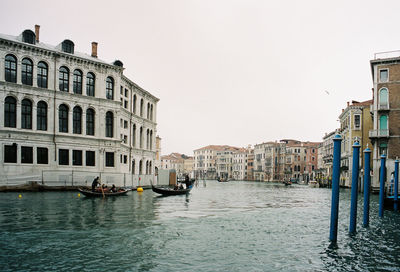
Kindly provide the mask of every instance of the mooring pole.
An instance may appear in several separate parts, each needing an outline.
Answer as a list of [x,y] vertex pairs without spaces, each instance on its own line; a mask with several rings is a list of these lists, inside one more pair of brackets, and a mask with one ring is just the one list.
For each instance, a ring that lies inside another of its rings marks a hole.
[[337,241],[338,214],[339,204],[339,183],[340,171],[341,143],[342,139],[340,135],[336,135],[333,139],[334,144],[333,157],[333,163],[332,186],[332,194],[331,211],[330,234],[330,241],[335,242]]
[[358,190],[359,165],[359,156],[360,144],[356,141],[353,145],[353,156],[352,175],[351,196],[350,220],[350,224],[349,231],[351,233],[355,233],[356,231],[357,206]]
[[394,183],[394,211],[398,211],[398,187],[399,169],[399,162],[398,157],[395,161],[395,166]]
[[381,219],[384,215],[384,198],[385,180],[385,165],[386,155],[382,153],[381,158],[380,177],[380,183],[379,202],[379,217],[381,217]]
[[370,161],[371,149],[368,148],[368,145],[367,147],[364,151],[364,198],[364,207],[363,226],[368,228],[369,224],[369,216],[370,196]]

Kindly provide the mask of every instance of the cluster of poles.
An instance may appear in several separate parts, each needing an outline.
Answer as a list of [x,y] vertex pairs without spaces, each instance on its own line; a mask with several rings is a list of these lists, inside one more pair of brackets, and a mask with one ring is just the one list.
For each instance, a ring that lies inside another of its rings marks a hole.
[[[335,242],[337,241],[338,218],[339,208],[339,186],[340,170],[341,148],[341,143],[342,139],[340,135],[336,135],[333,140],[334,141],[333,160],[332,187],[331,217],[330,232],[330,241]],[[359,170],[360,144],[356,141],[353,146],[352,178],[351,193],[350,220],[349,233],[356,233],[357,209],[358,187]],[[370,168],[371,150],[367,147],[364,151],[364,203],[363,226],[368,228],[369,224],[370,189]],[[384,201],[386,165],[386,157],[383,153],[381,157],[380,178],[379,207],[379,217],[383,218],[384,210]],[[395,160],[394,185],[394,210],[398,211],[398,188],[399,166],[399,160]]]

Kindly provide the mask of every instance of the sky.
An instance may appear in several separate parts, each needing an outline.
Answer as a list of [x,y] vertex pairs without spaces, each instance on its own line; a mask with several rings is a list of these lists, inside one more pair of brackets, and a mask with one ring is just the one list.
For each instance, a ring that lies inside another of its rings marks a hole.
[[192,155],[194,150],[209,145],[229,145],[239,147],[283,139],[295,139],[303,141],[322,141],[323,136],[339,127],[338,117],[348,101],[363,101],[372,99],[372,83],[370,62],[378,52],[400,50],[400,41],[398,17],[400,0],[371,1],[285,0],[280,1],[258,0],[197,0],[63,1],[41,1],[1,0],[0,33],[17,36],[25,29],[34,30],[34,24],[40,25],[40,41],[55,46],[67,38],[75,42],[75,51],[91,54],[91,41],[98,41],[98,58],[111,63],[118,58],[124,63],[125,75],[146,90],[160,99],[157,106],[157,133],[162,139],[161,143],[163,155],[175,152]]

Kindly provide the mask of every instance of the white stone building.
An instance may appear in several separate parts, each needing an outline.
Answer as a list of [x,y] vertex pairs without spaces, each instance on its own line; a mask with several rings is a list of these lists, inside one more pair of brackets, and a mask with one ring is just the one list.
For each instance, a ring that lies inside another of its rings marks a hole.
[[160,100],[124,76],[122,62],[117,60],[110,64],[97,58],[97,43],[93,42],[91,55],[76,52],[72,41],[66,39],[56,46],[45,44],[39,41],[39,26],[35,26],[35,32],[27,30],[17,37],[0,34],[0,112],[4,113],[0,121],[0,185],[19,184],[29,181],[37,181],[50,185],[55,184],[74,185],[91,182],[94,176],[100,176],[103,182],[136,186],[137,182],[149,180],[154,173],[157,102]]

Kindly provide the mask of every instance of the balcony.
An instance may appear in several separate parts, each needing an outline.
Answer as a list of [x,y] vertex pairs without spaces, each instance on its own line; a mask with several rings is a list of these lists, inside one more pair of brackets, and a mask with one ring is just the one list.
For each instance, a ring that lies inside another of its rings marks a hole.
[[389,138],[389,131],[388,129],[384,129],[382,130],[370,130],[369,133],[369,138]]
[[378,104],[378,111],[389,111],[389,105],[387,104]]

